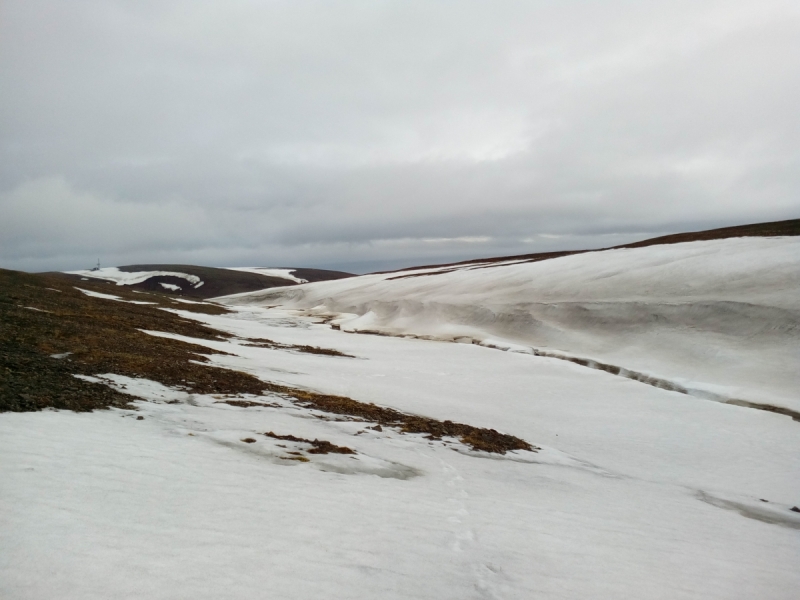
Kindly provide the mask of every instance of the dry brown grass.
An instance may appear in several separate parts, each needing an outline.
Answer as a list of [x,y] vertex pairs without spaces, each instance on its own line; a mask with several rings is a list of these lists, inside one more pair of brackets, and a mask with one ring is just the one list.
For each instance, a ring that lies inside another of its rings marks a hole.
[[[120,287],[81,281],[82,287],[132,300],[157,302],[153,305],[141,305],[90,297],[75,289],[71,280],[55,275],[36,275],[0,270],[0,365],[3,375],[0,385],[0,411],[29,411],[48,407],[84,410],[125,405],[133,398],[104,386],[74,378],[73,374],[94,375],[100,373],[111,373],[152,379],[164,384],[202,393],[260,393],[264,388],[258,379],[247,374],[191,363],[192,360],[203,362],[211,351],[204,347],[148,335],[139,330],[157,330],[204,339],[224,339],[223,334],[157,307],[174,307],[171,300],[155,296],[133,293]],[[180,304],[181,308],[209,311],[226,310],[212,305]],[[68,353],[63,359],[50,357]]]
[[[203,346],[146,334],[142,330],[166,332],[206,340],[225,340],[231,336],[159,308],[176,308],[174,300],[160,295],[136,293],[119,286],[82,280],[81,287],[131,300],[156,302],[150,306],[90,297],[75,289],[73,280],[56,274],[34,275],[0,269],[0,399],[0,411],[32,411],[48,407],[84,411],[126,405],[135,398],[98,384],[75,378],[73,374],[92,375],[108,373],[153,380],[165,385],[203,394],[279,394],[300,405],[320,411],[397,428],[403,433],[426,433],[430,438],[455,437],[476,450],[501,453],[515,449],[534,450],[533,446],[518,438],[488,429],[413,415],[344,397],[321,394],[262,381],[249,374],[202,364],[213,351]],[[180,304],[181,309],[216,314],[227,309],[211,304]],[[347,356],[337,351],[304,346],[281,345],[291,349],[312,349],[316,355]],[[225,399],[225,403],[244,407],[265,405],[255,401]],[[337,452],[339,447],[320,441],[320,451]],[[59,360],[53,354],[68,354]]]
[[[315,439],[311,440],[290,435],[278,435],[271,431],[263,434],[265,436],[284,441],[289,441],[309,444],[313,447],[307,451],[310,454],[327,454],[331,453],[342,454],[356,454],[356,452],[350,448],[336,445],[328,441]],[[286,452],[289,454],[299,454],[295,452]]]
[[292,351],[320,355],[352,358],[356,357],[334,349],[323,348],[315,346],[288,344],[277,342],[264,338],[248,338],[246,345],[259,347]]
[[267,390],[289,397],[302,406],[324,412],[355,417],[364,421],[376,423],[380,426],[394,427],[405,433],[427,434],[430,439],[439,440],[445,437],[457,438],[463,443],[475,450],[503,454],[512,450],[521,450],[536,451],[536,447],[517,437],[501,433],[493,429],[480,428],[447,420],[443,421],[416,415],[411,415],[389,408],[381,407],[371,403],[363,403],[346,397],[322,394],[269,383]]

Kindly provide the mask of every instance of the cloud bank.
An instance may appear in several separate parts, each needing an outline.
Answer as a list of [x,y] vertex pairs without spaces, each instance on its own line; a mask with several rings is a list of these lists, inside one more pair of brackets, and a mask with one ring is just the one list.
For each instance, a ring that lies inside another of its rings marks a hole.
[[618,1],[368,2],[74,0],[7,0],[0,11],[0,267],[31,270],[79,268],[95,263],[190,262],[214,265],[301,265],[366,270],[490,255],[609,245],[669,232],[798,217],[800,197],[800,4],[781,0],[647,3]]

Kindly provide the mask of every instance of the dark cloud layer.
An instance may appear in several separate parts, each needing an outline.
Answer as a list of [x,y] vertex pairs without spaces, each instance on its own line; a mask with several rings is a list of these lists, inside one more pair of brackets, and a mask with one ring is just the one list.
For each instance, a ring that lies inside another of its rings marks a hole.
[[312,265],[366,270],[487,255],[609,245],[667,232],[797,217],[800,206],[800,5],[794,1],[679,1],[652,3],[616,1],[419,2],[374,0],[348,3],[280,1],[6,0],[0,12],[0,266],[32,270],[83,267],[100,257],[104,263],[193,262],[214,265]]

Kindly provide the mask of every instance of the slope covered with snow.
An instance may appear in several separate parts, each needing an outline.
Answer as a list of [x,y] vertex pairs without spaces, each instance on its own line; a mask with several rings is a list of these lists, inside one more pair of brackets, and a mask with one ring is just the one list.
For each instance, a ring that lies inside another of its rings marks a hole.
[[69,271],[64,275],[79,280],[102,281],[128,287],[139,291],[191,297],[201,299],[216,296],[260,290],[266,288],[287,285],[293,285],[297,282],[282,277],[218,268],[176,264],[163,264],[161,265],[133,265],[92,270]]
[[[456,419],[522,436],[541,450],[494,455],[472,452],[452,441],[436,441],[357,421],[326,418],[277,396],[207,396],[112,374],[99,374],[93,379],[142,398],[136,411],[117,409],[86,414],[51,412],[0,415],[0,596],[13,599],[195,598],[433,598],[566,599],[605,598],[677,599],[794,598],[800,581],[796,565],[800,516],[789,509],[800,500],[800,438],[797,423],[783,416],[695,399],[554,359],[453,343],[344,333],[296,312],[251,306],[220,316],[180,313],[241,337],[220,342],[153,332],[149,333],[213,348],[215,365],[248,371],[261,378],[442,419]],[[330,442],[353,449],[354,455],[311,455],[307,444],[277,439],[264,433]],[[290,350],[305,344],[334,348],[355,358],[309,354]],[[243,339],[268,338],[284,345],[269,348],[244,344]]]
[[139,291],[152,292],[203,299],[218,296],[249,292],[270,288],[295,285],[301,283],[352,277],[350,273],[310,268],[218,268],[193,265],[171,264],[147,264],[87,270],[69,271],[64,274],[78,280],[88,279],[128,286]]
[[[562,358],[586,356],[695,385],[795,405],[798,243],[785,239],[735,240],[591,253],[546,261],[429,269],[302,285],[225,300],[233,311],[187,312],[191,304],[133,305],[98,291],[85,299],[177,319],[153,330],[136,323],[135,335],[190,349],[193,370],[215,367],[252,374],[265,384],[266,394],[193,392],[186,378],[172,388],[134,373],[82,372],[78,380],[139,397],[132,407],[78,414],[61,410],[0,415],[0,597],[19,600],[286,598],[402,599],[413,598],[724,600],[743,598],[795,599],[799,587],[800,423],[786,416],[689,395]],[[535,447],[501,454],[477,451],[455,436],[438,438],[308,406],[281,389],[341,397],[444,422],[451,420],[519,437]],[[47,358],[65,369],[82,350],[76,349]],[[324,442],[345,451],[315,452]],[[227,336],[206,335],[197,321]],[[177,321],[193,320],[192,327],[175,329]],[[393,335],[352,335],[359,330]]]
[[229,267],[230,270],[253,273],[273,277],[281,278],[296,283],[307,283],[306,279],[299,278],[294,275],[295,269],[256,267]]
[[83,277],[108,281],[113,282],[117,285],[133,285],[144,282],[155,277],[174,277],[186,280],[190,284],[194,287],[200,287],[203,283],[198,276],[180,272],[168,271],[137,271],[131,272],[123,271],[115,267],[106,267],[101,269],[68,271],[65,273]]
[[476,343],[527,352],[537,352],[598,362],[610,369],[620,369],[707,397],[773,405],[799,410],[800,369],[796,368],[800,349],[800,237],[737,238],[585,253],[537,262],[511,261],[372,275],[225,298],[226,304],[276,304],[308,310],[311,314],[332,315],[342,330],[417,336]]

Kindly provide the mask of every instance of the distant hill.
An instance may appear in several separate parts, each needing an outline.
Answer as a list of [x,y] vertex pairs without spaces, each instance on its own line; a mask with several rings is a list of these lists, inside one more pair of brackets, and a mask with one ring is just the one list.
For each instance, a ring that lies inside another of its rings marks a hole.
[[[61,275],[78,280],[88,279],[119,283],[136,290],[200,299],[204,299],[283,286],[293,286],[302,283],[340,279],[356,276],[347,272],[305,268],[219,268],[177,264],[142,264],[95,270],[72,271]],[[782,221],[762,223],[667,235],[609,248],[559,251],[474,259],[459,262],[416,266],[390,271],[403,277],[419,275],[402,275],[407,271],[422,269],[440,269],[449,270],[471,265],[482,265],[510,261],[535,262],[574,254],[620,248],[636,248],[648,246],[740,237],[800,236],[800,218]]]
[[270,269],[272,273],[286,272],[283,276],[267,275],[249,271],[191,265],[171,264],[143,264],[93,270],[72,271],[61,275],[80,281],[84,279],[107,281],[111,283],[123,285],[131,289],[199,299],[203,299],[276,287],[298,285],[298,279],[310,282],[344,278],[354,276],[345,272],[303,268],[295,269]]
[[800,218],[782,221],[759,223],[692,232],[673,234],[651,238],[637,242],[606,248],[548,252],[474,259],[450,263],[423,265],[382,272],[400,272],[421,269],[454,267],[479,263],[490,263],[514,260],[535,262],[580,253],[621,248],[636,248],[649,246],[740,237],[800,236]]

